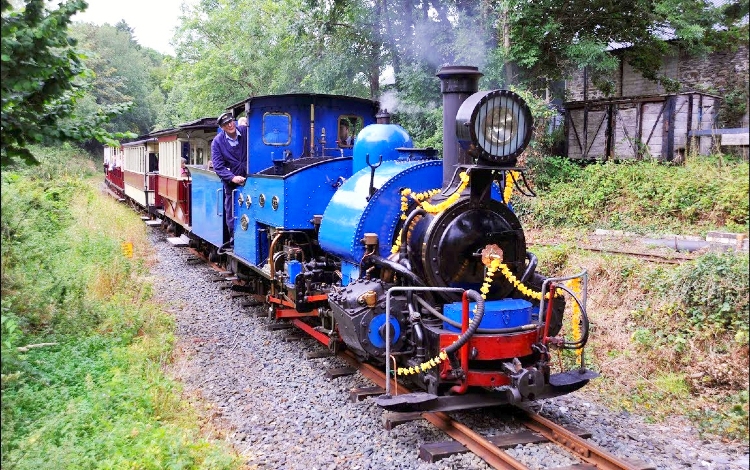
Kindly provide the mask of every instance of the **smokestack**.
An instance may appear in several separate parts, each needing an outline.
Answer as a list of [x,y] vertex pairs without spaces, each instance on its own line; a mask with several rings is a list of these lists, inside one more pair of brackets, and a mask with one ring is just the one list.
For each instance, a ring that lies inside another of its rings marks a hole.
[[379,124],[390,124],[390,114],[387,109],[383,109],[377,114],[376,115],[376,123]]
[[456,135],[456,115],[462,103],[470,96],[478,91],[478,81],[483,75],[475,66],[443,66],[436,75],[441,79],[441,91],[443,95],[443,188],[449,184],[458,164],[472,164],[471,158],[464,151],[459,148]]

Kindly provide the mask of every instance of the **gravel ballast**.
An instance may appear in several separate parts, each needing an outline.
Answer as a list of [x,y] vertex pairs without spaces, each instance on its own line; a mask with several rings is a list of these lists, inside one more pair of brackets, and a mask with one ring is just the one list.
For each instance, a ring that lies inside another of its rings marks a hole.
[[[165,233],[157,228],[150,235],[157,258],[152,270],[157,300],[175,316],[177,327],[176,359],[169,373],[184,384],[186,395],[199,396],[214,411],[215,425],[224,429],[228,439],[250,468],[303,470],[366,469],[486,469],[491,467],[471,453],[453,456],[435,463],[422,462],[418,457],[420,445],[448,440],[447,436],[426,421],[409,422],[387,432],[383,425],[383,411],[370,399],[355,403],[349,401],[349,389],[373,385],[359,373],[331,380],[325,376],[326,369],[348,366],[343,360],[333,357],[306,360],[305,353],[325,350],[321,344],[309,338],[287,338],[298,330],[270,331],[268,319],[255,316],[260,307],[242,307],[243,298],[232,299],[226,282],[214,282],[218,272],[205,263],[188,262],[190,251],[167,243]],[[537,404],[543,414],[562,424],[574,424],[592,433],[592,440],[620,457],[641,459],[660,469],[683,469],[688,468],[740,470],[749,468],[747,446],[703,442],[692,428],[647,424],[636,416],[607,410],[583,391]],[[576,464],[576,458],[550,444],[517,446],[507,452],[534,470]],[[486,436],[519,430],[520,426],[504,418],[502,409],[457,412],[453,416]]]

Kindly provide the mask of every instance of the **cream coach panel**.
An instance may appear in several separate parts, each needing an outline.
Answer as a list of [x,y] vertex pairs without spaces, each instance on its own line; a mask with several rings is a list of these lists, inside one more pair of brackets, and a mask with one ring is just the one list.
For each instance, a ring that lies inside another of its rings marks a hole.
[[182,142],[178,140],[174,141],[166,142],[159,142],[159,170],[161,175],[177,178],[181,175],[180,152]]
[[129,147],[125,147],[124,152],[125,156],[124,169],[128,171],[139,173],[145,173],[146,153],[145,145],[138,145],[140,146]]

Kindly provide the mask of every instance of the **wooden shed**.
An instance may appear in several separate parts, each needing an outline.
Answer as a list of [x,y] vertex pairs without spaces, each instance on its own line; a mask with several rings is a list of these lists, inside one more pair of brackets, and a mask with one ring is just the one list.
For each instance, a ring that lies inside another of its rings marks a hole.
[[699,92],[599,99],[564,103],[565,115],[566,150],[568,158],[588,160],[620,160],[653,158],[663,161],[683,161],[686,153],[708,154],[711,150],[711,137],[702,136],[695,131],[712,129],[720,101],[720,97]]

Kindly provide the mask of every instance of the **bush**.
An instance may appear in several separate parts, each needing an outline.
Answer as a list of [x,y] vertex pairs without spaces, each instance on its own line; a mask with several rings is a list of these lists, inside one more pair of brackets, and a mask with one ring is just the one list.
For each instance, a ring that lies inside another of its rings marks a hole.
[[626,230],[639,233],[668,231],[672,233],[702,234],[709,230],[724,228],[735,231],[748,231],[750,210],[748,198],[750,173],[748,162],[733,162],[722,159],[710,158],[692,159],[684,166],[665,165],[650,161],[640,162],[593,164],[582,167],[565,159],[549,157],[529,159],[529,174],[538,194],[536,199],[518,198],[514,205],[530,225],[537,226],[597,228]]
[[[750,310],[749,302],[750,290],[748,275],[749,264],[746,256],[725,255],[709,253],[699,258],[693,263],[684,264],[676,273],[672,291],[678,306],[684,312],[686,320],[697,329],[711,331],[729,331],[736,334],[746,332],[750,326],[748,319]],[[746,335],[743,342],[747,345]]]

